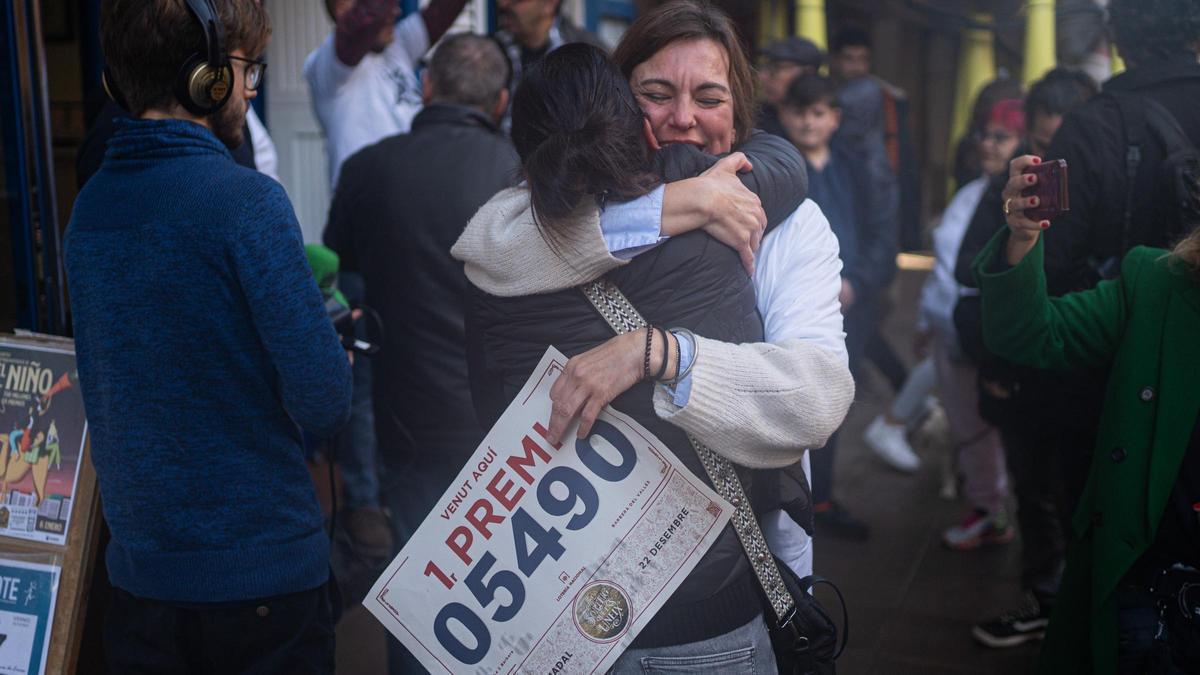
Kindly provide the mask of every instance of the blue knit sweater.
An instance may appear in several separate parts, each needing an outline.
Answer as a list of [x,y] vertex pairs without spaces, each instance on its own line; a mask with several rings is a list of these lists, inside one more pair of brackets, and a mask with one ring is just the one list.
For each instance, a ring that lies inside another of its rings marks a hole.
[[303,455],[301,428],[324,438],[336,433],[348,417],[352,375],[307,264],[296,217],[280,184],[238,164],[209,130],[190,122],[130,120],[112,137],[102,167],[79,194],[66,235],[65,252],[81,385],[91,431],[91,454],[98,476],[104,513],[113,535],[106,559],[112,583],[138,597],[194,603],[247,600],[315,588],[328,580],[329,552],[321,513]]

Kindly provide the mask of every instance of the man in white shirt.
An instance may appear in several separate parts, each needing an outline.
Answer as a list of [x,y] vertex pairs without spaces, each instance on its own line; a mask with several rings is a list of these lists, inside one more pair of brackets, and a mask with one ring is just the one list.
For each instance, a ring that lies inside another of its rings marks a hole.
[[413,117],[422,108],[421,85],[416,75],[417,64],[433,43],[442,37],[465,6],[467,0],[433,0],[428,7],[397,22],[399,11],[396,0],[326,0],[326,7],[335,24],[335,31],[307,57],[303,70],[310,87],[316,116],[325,134],[331,185],[336,184],[341,163],[360,149],[392,135],[409,132]]
[[258,116],[253,107],[248,107],[246,123],[248,134],[247,140],[252,144],[255,166],[258,171],[279,182],[278,170],[278,158],[274,143],[265,126]]

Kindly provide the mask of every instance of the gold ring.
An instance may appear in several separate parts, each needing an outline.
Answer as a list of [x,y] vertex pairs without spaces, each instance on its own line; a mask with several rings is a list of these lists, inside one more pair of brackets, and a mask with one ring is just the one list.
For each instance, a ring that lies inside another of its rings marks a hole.
[[1013,198],[1007,198],[1003,205],[1003,211],[1006,216],[1010,215],[1010,206]]

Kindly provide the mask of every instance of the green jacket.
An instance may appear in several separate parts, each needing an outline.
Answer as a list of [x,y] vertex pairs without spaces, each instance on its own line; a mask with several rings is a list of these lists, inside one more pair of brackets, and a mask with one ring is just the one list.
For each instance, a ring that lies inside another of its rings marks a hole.
[[981,287],[984,337],[988,349],[1007,360],[1040,368],[1068,370],[1111,364],[1106,400],[1089,475],[1074,522],[1074,535],[1062,584],[1039,665],[1040,673],[1116,673],[1117,637],[1115,591],[1121,578],[1152,543],[1200,412],[1200,286],[1191,270],[1169,261],[1166,250],[1138,247],[1126,255],[1119,278],[1103,282],[1093,289],[1056,298],[1047,296],[1042,241],[1017,266],[996,273],[1009,234],[1003,230],[985,247],[973,265]]

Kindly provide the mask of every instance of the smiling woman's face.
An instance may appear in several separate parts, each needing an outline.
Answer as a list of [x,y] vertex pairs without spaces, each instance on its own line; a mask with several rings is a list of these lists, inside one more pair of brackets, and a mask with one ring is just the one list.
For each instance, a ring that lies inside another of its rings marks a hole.
[[729,60],[724,48],[716,41],[708,39],[674,41],[632,69],[630,85],[643,111],[648,118],[655,137],[660,144],[680,142],[697,145],[710,154],[722,154],[730,151],[735,140],[733,102],[729,80]]

